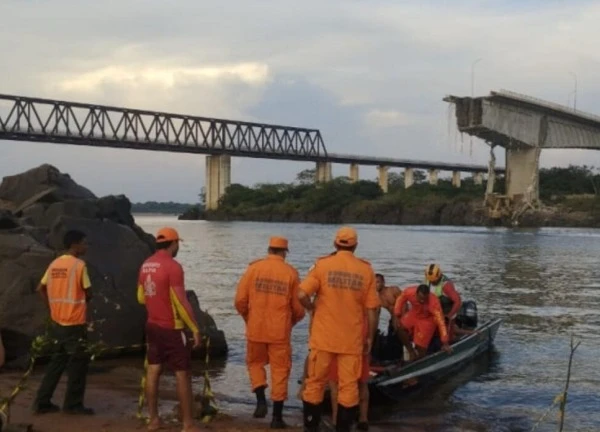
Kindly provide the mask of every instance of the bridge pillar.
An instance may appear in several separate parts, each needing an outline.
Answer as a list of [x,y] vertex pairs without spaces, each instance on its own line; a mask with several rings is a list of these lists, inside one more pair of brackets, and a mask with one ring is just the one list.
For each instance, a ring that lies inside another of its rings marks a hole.
[[405,189],[410,188],[414,183],[414,169],[412,168],[405,168],[404,179],[404,183]]
[[429,175],[429,184],[432,185],[437,185],[438,183],[438,178],[439,170],[435,169],[429,169],[428,173]]
[[482,185],[483,183],[483,173],[479,172],[475,172],[477,173],[473,173],[473,180],[475,185]]
[[360,181],[359,180],[359,165],[355,163],[352,163],[350,166],[350,174],[349,176],[350,180],[352,183]]
[[231,157],[228,155],[210,155],[206,157],[206,174],[205,186],[206,194],[205,201],[206,209],[210,210],[214,210],[218,208],[220,199],[224,194],[226,190],[230,185],[231,181]]
[[378,182],[380,187],[384,193],[388,193],[388,171],[389,167],[385,166],[379,166],[378,169]]
[[461,187],[461,175],[460,171],[453,171],[452,176],[452,186],[459,188]]
[[533,204],[539,200],[539,181],[538,176],[540,147],[529,147],[527,148],[516,148],[506,149],[506,172],[505,176],[506,186],[506,194],[509,198],[518,200],[524,198]]
[[332,168],[330,162],[316,162],[316,183],[324,183],[332,181]]

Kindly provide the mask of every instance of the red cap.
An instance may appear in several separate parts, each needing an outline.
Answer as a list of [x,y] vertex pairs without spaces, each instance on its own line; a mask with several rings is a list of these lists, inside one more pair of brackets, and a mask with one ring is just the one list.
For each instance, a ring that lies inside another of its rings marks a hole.
[[178,232],[174,229],[169,227],[164,227],[159,230],[156,236],[156,242],[159,243],[174,241],[182,241],[182,240],[179,236]]

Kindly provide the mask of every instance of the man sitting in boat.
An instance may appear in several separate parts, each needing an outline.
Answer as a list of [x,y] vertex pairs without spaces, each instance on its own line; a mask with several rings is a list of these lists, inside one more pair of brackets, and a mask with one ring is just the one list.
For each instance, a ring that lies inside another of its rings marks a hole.
[[382,305],[378,311],[378,323],[382,308],[386,310],[390,313],[390,321],[389,319],[387,335],[378,330],[376,334],[372,349],[372,356],[374,363],[386,361],[397,360],[402,358],[403,348],[396,333],[396,321],[394,315],[394,308],[396,300],[401,294],[402,290],[397,286],[385,286],[385,276],[376,272],[376,288]]
[[[442,344],[441,350],[451,354],[452,350],[448,343],[449,338],[440,302],[437,296],[431,293],[428,285],[422,284],[418,286],[410,286],[405,289],[397,300],[394,309],[394,314],[397,319],[397,334],[409,353],[410,362],[426,355],[430,343],[436,331],[439,331]],[[415,346],[414,349],[410,341],[411,335]],[[406,311],[406,304],[410,303],[410,309]]]

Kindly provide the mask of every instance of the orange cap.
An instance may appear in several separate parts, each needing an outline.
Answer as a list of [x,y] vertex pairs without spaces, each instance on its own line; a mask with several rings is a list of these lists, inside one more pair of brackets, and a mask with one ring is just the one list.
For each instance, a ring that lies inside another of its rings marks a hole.
[[283,249],[288,250],[288,241],[286,238],[282,237],[271,237],[269,242],[269,246],[270,248]]
[[182,240],[179,236],[178,232],[174,229],[169,227],[164,227],[159,230],[156,236],[156,242],[159,243],[173,241],[182,241]]
[[334,243],[339,246],[348,247],[354,247],[357,243],[357,235],[356,230],[350,227],[342,227],[337,231]]

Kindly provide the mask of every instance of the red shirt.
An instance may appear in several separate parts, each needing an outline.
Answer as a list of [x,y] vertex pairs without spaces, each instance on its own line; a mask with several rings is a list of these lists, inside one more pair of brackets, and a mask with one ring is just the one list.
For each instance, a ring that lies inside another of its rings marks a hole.
[[147,322],[164,328],[177,329],[184,329],[184,324],[194,333],[199,332],[193,311],[185,293],[183,267],[171,257],[169,253],[163,250],[159,250],[146,260],[140,269],[137,294],[139,303],[146,305],[147,313]]

